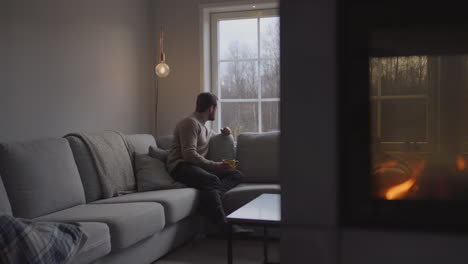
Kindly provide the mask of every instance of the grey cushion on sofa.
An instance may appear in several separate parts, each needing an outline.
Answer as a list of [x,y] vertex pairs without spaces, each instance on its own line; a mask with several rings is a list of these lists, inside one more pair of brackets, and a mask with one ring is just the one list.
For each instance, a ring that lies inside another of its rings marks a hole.
[[10,215],[12,215],[11,207],[6,191],[4,187],[3,182],[0,174],[0,214],[2,213]]
[[264,193],[280,193],[280,186],[277,184],[265,184],[248,183],[244,184],[240,184],[234,188],[225,193],[223,200],[223,204],[226,214],[229,214],[260,195]]
[[94,201],[102,198],[102,193],[99,178],[96,167],[92,158],[90,151],[85,143],[79,138],[75,136],[67,136],[66,138],[68,141],[72,150],[77,167],[78,168],[83,185],[85,194],[86,202]]
[[148,155],[152,157],[161,160],[165,164],[167,161],[168,156],[170,152],[171,151],[167,150],[155,147],[156,146],[150,146],[149,148]]
[[8,191],[8,195],[14,216],[25,218],[32,218],[81,204],[85,202],[85,198],[83,188],[73,155],[67,140],[63,139],[44,139],[26,142],[3,144],[0,145],[0,171],[5,187]]
[[267,132],[265,133],[244,133],[239,135],[237,141],[237,158],[239,161],[239,169],[244,175],[244,182],[259,183],[275,183],[279,182],[279,132]]
[[219,134],[210,138],[209,147],[209,151],[207,157],[209,160],[218,161],[222,161],[222,159],[234,159],[236,156],[235,146],[234,139],[232,135],[227,136],[220,134]]
[[167,225],[175,223],[188,216],[193,214],[197,210],[198,202],[198,190],[191,188],[181,188],[183,189],[163,190],[138,193],[134,193],[122,196],[110,198],[93,202],[93,204],[131,203],[136,202],[156,202],[162,204],[164,208],[165,217]]
[[81,205],[37,218],[37,220],[73,222],[101,222],[105,223],[109,226],[112,248],[125,248],[163,229],[165,223],[163,206],[157,203],[130,203],[126,204],[122,203],[120,204],[89,204]]
[[169,150],[171,148],[174,136],[172,135],[168,135],[166,136],[160,136],[156,137],[156,140],[158,148]]
[[156,142],[153,136],[148,134],[135,134],[133,135],[127,135],[126,138],[129,143],[133,146],[135,152],[139,154],[148,154],[148,148],[149,146],[153,146],[157,147]]
[[167,170],[165,164],[161,160],[151,157],[146,154],[136,154],[134,158],[135,170],[135,175],[137,184],[137,188],[138,192],[143,192],[147,191],[168,189],[177,188],[178,186]]
[[76,254],[71,262],[73,264],[80,264],[89,263],[93,261],[110,253],[111,249],[111,245],[109,228],[105,223],[89,222],[80,222],[81,228],[86,235],[87,238],[85,243],[80,250]]

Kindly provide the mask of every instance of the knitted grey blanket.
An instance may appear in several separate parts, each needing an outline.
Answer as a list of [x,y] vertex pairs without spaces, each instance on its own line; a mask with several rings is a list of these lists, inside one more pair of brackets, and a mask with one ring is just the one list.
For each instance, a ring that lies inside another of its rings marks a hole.
[[74,136],[80,138],[88,146],[97,169],[102,190],[103,198],[108,198],[134,192],[136,189],[136,185],[131,158],[133,151],[122,133],[115,131],[104,131],[106,132],[92,133],[72,133],[65,136]]

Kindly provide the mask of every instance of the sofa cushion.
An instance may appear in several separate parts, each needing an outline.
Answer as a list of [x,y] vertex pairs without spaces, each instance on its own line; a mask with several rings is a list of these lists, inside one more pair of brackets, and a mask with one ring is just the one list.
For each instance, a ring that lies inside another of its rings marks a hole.
[[129,203],[138,202],[156,202],[163,205],[166,219],[166,225],[175,223],[188,216],[193,214],[196,210],[198,205],[198,190],[191,188],[181,188],[183,189],[163,190],[129,194],[123,196],[110,198],[93,202],[93,204]]
[[168,135],[166,136],[158,136],[156,139],[157,144],[158,148],[164,149],[166,150],[170,150],[171,148],[174,136],[172,135]]
[[37,220],[73,222],[101,222],[105,223],[109,226],[112,248],[125,248],[163,229],[165,223],[163,206],[157,203],[129,203],[127,204],[89,204],[81,205],[37,218]]
[[72,150],[74,157],[80,176],[82,182],[85,194],[86,202],[94,201],[102,198],[102,194],[101,187],[97,170],[96,166],[93,160],[89,149],[85,143],[79,138],[75,136],[67,136],[66,138],[68,141]]
[[150,146],[149,149],[149,155],[154,158],[161,160],[164,164],[168,161],[167,160],[169,154],[169,150],[167,150],[155,147],[156,146]]
[[3,182],[0,174],[0,214],[5,214],[12,215],[11,207],[9,201],[6,191],[4,187]]
[[160,160],[152,157],[146,154],[135,154],[135,175],[137,184],[137,188],[138,192],[142,192],[147,191],[168,189],[177,188],[178,186],[173,178],[169,174],[164,163]]
[[76,264],[89,263],[110,253],[111,249],[111,245],[109,228],[105,223],[91,222],[80,222],[81,228],[86,236],[86,241],[84,244],[74,257],[71,263]]
[[25,218],[33,218],[84,203],[85,199],[83,187],[73,155],[67,140],[62,138],[57,139],[47,139],[16,143],[0,144],[0,170],[6,190],[8,190],[8,195],[14,216]]
[[156,142],[153,136],[148,134],[135,134],[133,135],[127,135],[126,138],[128,142],[132,145],[135,153],[142,154],[148,154],[148,150],[149,146],[153,146],[157,147]]
[[232,135],[228,136],[222,135],[221,133],[210,138],[209,147],[209,151],[207,157],[210,160],[217,161],[221,161],[224,159],[235,159],[236,155],[234,139]]
[[246,183],[244,184],[240,184],[226,193],[223,198],[223,204],[226,214],[229,214],[236,210],[242,206],[260,195],[264,193],[280,193],[280,185],[276,184],[264,184]]
[[237,145],[237,158],[239,161],[239,170],[243,172],[244,176],[244,182],[257,183],[279,183],[279,132],[267,132],[265,133],[243,133],[238,136]]

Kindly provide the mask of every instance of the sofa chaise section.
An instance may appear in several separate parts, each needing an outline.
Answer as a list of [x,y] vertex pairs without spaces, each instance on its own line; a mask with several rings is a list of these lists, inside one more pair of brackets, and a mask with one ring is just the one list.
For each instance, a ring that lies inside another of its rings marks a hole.
[[[84,233],[85,233],[86,237],[85,243],[84,243],[79,251],[73,258],[72,264],[76,264],[89,263],[97,259],[110,253],[111,249],[110,235],[108,226],[104,223],[90,222],[79,222]],[[11,206],[5,189],[3,183],[2,179],[0,174],[0,214],[4,214],[12,216]]]
[[[0,175],[5,189],[0,188],[1,212],[17,217],[30,219],[57,212],[69,208],[82,205],[85,200],[83,188],[70,147],[67,141],[63,139],[43,139],[23,142],[0,144]],[[111,247],[109,228],[106,224],[93,221],[88,223],[80,223],[87,238],[85,243],[74,258],[73,263],[89,263],[110,253]]]
[[[189,239],[198,232],[198,216],[196,212],[198,200],[198,193],[196,189],[188,188],[143,192],[138,192],[111,198],[103,199],[98,175],[95,165],[90,157],[89,149],[78,137],[72,136],[65,137],[69,142],[78,167],[85,191],[85,197],[88,206],[111,206],[117,208],[122,206],[144,204],[160,206],[162,209],[162,217],[164,227],[150,236],[130,246],[121,249],[113,248],[111,253],[105,257],[100,259],[98,263],[129,263],[124,261],[130,259],[134,262],[141,263],[150,263],[160,257]],[[155,139],[152,135],[144,134],[126,135],[127,141],[136,153],[147,154],[150,146],[157,146]],[[143,251],[146,248],[150,248],[148,252]],[[109,226],[111,230],[112,237],[112,226]]]
[[178,189],[162,190],[128,194],[123,196],[115,197],[96,201],[91,204],[107,204],[126,203],[149,202],[155,202],[162,205],[164,208],[164,212],[166,225],[173,224],[183,219],[196,213],[198,202],[198,190],[191,188],[182,188]]
[[111,251],[111,245],[110,234],[108,225],[104,223],[92,222],[79,222],[83,231],[86,235],[86,242],[75,256],[71,262],[71,264],[81,264],[90,263],[95,260],[109,254]]
[[109,227],[111,240],[112,250],[120,249],[128,247],[162,230],[165,224],[163,207],[159,204],[155,203],[132,203],[130,204],[85,204],[63,210],[58,212],[35,218],[35,220],[65,222],[99,222],[106,223]]
[[9,200],[7,195],[6,190],[4,186],[3,181],[0,173],[0,214],[3,214],[12,215],[11,204],[10,206]]

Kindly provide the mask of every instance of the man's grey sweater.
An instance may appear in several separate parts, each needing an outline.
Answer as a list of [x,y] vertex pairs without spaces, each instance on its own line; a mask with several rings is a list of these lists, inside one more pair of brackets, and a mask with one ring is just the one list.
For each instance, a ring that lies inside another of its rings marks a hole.
[[187,162],[208,170],[213,170],[216,162],[206,159],[209,147],[209,139],[216,133],[205,126],[205,122],[201,114],[196,112],[185,118],[178,123],[174,131],[174,137],[167,161],[167,167],[170,173],[181,162]]

